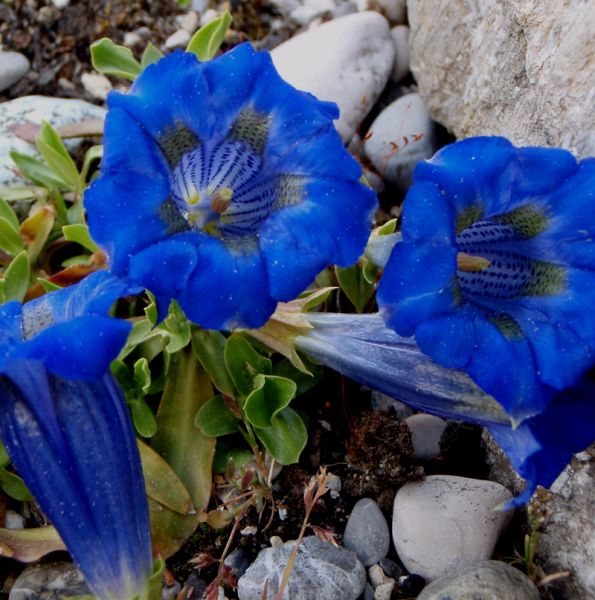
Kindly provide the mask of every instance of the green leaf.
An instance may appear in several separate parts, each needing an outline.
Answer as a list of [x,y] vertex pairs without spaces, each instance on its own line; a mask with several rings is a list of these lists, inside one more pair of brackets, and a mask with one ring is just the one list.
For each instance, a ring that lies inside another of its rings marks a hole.
[[194,510],[189,492],[174,471],[162,457],[144,442],[137,440],[140,453],[147,495],[161,505],[168,508],[177,513],[184,515],[194,514]]
[[21,251],[12,261],[6,270],[4,276],[4,294],[6,300],[14,300],[23,301],[27,290],[29,286],[30,270],[29,258],[26,251]]
[[45,187],[69,188],[69,185],[52,169],[47,165],[41,161],[33,157],[12,150],[9,154],[23,175],[35,183]]
[[101,160],[103,156],[103,145],[95,145],[88,149],[85,155],[81,172],[81,178],[83,182],[87,182],[87,177],[92,163],[97,160]]
[[0,486],[4,492],[13,498],[20,501],[29,501],[33,499],[33,497],[22,479],[17,475],[7,470],[3,466],[0,470]]
[[270,375],[258,375],[254,382],[256,387],[247,398],[244,408],[246,417],[250,423],[256,427],[263,428],[272,426],[274,419],[282,410],[286,408],[295,396],[297,386],[295,382],[287,378]]
[[358,264],[346,268],[336,267],[336,275],[341,288],[354,306],[358,313],[362,313],[374,293],[374,286],[367,281],[363,274],[360,266]]
[[158,326],[158,329],[166,332],[169,336],[169,340],[165,350],[172,354],[177,352],[186,347],[191,342],[191,330],[189,322],[176,302],[172,301],[169,308],[168,316],[164,319],[163,323]]
[[62,289],[61,286],[55,284],[46,279],[39,277],[38,277],[36,281],[43,287],[44,291],[50,293],[48,292],[55,291],[61,289]]
[[114,44],[109,38],[103,38],[92,44],[90,48],[91,52],[92,65],[98,72],[106,74],[121,77],[133,81],[141,73],[142,67],[135,58],[129,48]]
[[164,55],[150,42],[148,42],[147,46],[146,46],[141,59],[141,68],[143,69],[150,65],[155,63],[159,61]]
[[272,370],[272,365],[271,361],[255,351],[251,344],[242,335],[233,333],[227,341],[224,352],[224,359],[226,367],[235,387],[242,396],[248,396],[254,388],[253,380],[259,374],[270,374]]
[[33,528],[16,530],[0,528],[0,555],[9,558],[26,563],[37,561],[45,555],[51,552],[67,550],[55,528],[51,526]]
[[8,202],[22,201],[27,200],[43,199],[47,197],[48,193],[47,189],[43,187],[21,186],[15,186],[8,188],[0,188],[0,198]]
[[67,186],[69,190],[73,191],[78,188],[80,176],[77,168],[74,162],[59,136],[51,126],[46,122],[42,122],[40,132],[36,140],[36,145],[39,151],[49,166]]
[[279,464],[286,465],[297,463],[307,441],[307,430],[300,416],[292,409],[288,407],[275,416],[272,426],[264,428],[255,427],[255,432],[257,436],[271,455]]
[[212,437],[217,437],[234,433],[238,431],[239,422],[230,409],[225,399],[221,395],[217,395],[205,403],[199,410],[196,415],[194,423],[201,431],[204,435]]
[[143,438],[150,438],[154,436],[157,430],[157,425],[155,417],[152,411],[142,396],[128,402],[135,429]]
[[309,374],[302,371],[296,368],[289,359],[285,358],[275,365],[272,373],[277,376],[293,380],[297,385],[296,396],[303,394],[313,388],[319,381],[324,371],[322,367],[313,363],[304,356],[302,358],[306,368],[309,372]]
[[369,260],[365,259],[362,269],[362,274],[365,279],[368,283],[372,285],[376,283],[378,272],[377,267]]
[[17,230],[15,230],[11,222],[4,217],[0,216],[0,249],[13,256],[17,254],[25,248],[25,245],[20,236]]
[[211,378],[213,383],[218,390],[224,394],[233,398],[235,395],[235,388],[225,365],[224,354],[227,339],[220,331],[197,329],[192,335],[192,347],[195,355]]
[[254,456],[253,452],[244,448],[238,448],[227,443],[223,440],[218,440],[213,466],[213,472],[218,473],[227,473],[230,461],[232,461],[236,470],[246,464],[254,461]]
[[19,221],[14,211],[8,203],[0,196],[0,216],[10,223],[16,232],[19,228]]
[[209,60],[213,58],[221,45],[232,20],[231,14],[226,10],[223,15],[215,19],[198,30],[192,37],[187,46],[186,51],[194,53],[201,62]]
[[76,242],[91,252],[96,252],[100,249],[92,239],[89,233],[88,226],[84,224],[72,224],[63,226],[62,230],[64,237],[67,241]]

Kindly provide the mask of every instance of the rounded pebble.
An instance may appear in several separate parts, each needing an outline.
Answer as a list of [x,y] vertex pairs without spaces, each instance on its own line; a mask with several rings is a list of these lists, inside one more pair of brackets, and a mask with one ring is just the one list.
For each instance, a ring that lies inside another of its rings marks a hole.
[[493,510],[499,505],[510,500],[513,495],[499,483],[445,475],[433,475],[420,482],[408,482],[397,492],[394,503],[392,531],[395,548],[401,561],[410,572],[419,574],[429,582],[467,566],[490,558],[498,539],[512,516],[510,511]]
[[0,51],[0,92],[9,88],[27,74],[30,68],[30,63],[26,56],[18,52],[6,51]]
[[425,460],[435,458],[440,455],[440,441],[443,433],[447,425],[446,421],[436,416],[428,414],[416,414],[406,418],[405,421],[411,432],[414,451],[414,456],[418,459]]
[[399,25],[392,28],[390,33],[395,46],[395,59],[392,72],[390,77],[393,82],[398,83],[408,74],[410,69],[409,64],[410,60],[409,45],[409,27],[405,25]]
[[378,505],[373,499],[363,498],[356,503],[348,519],[343,538],[343,542],[345,547],[355,552],[362,564],[367,567],[379,562],[388,552],[390,544],[390,536],[388,524]]
[[164,45],[166,49],[171,49],[181,47],[185,47],[191,39],[191,34],[184,29],[179,29],[167,38]]

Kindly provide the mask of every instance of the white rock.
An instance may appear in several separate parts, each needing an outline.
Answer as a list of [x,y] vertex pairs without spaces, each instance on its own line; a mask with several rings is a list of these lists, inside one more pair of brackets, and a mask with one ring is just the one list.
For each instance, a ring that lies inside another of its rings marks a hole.
[[397,25],[391,29],[391,36],[395,45],[395,60],[391,76],[391,80],[396,83],[398,83],[406,76],[410,69],[409,62],[410,58],[409,47],[409,27],[405,25]]
[[166,40],[164,45],[166,49],[169,49],[185,47],[191,39],[191,35],[187,30],[181,29],[175,32],[169,36]]
[[200,22],[200,26],[203,27],[218,17],[219,17],[219,13],[217,10],[213,9],[208,9],[201,15]]
[[[90,119],[103,119],[105,115],[105,109],[80,100],[56,98],[41,96],[26,96],[0,104],[0,187],[22,184],[23,180],[15,175],[13,170],[14,164],[9,155],[10,149],[37,157],[39,156],[34,144],[29,143],[16,136],[12,131],[12,126],[26,124],[40,125],[42,121],[47,121],[53,126],[67,125]],[[81,140],[67,140],[65,143],[70,150],[74,150],[80,144]]]
[[30,68],[30,63],[26,56],[18,52],[6,51],[7,52],[0,51],[0,92],[1,92],[9,88],[27,74]]
[[407,0],[374,0],[374,2],[391,22],[397,24],[402,24],[406,22],[407,18]]
[[444,420],[439,417],[432,415],[419,413],[406,418],[405,422],[411,431],[415,457],[419,459],[429,459],[438,457],[440,454],[440,440],[447,424]]
[[60,10],[67,7],[70,3],[70,0],[51,0],[53,5]]
[[387,180],[404,189],[409,186],[414,166],[421,160],[431,157],[434,151],[433,126],[430,116],[419,94],[407,94],[393,102],[381,112],[370,127],[365,144],[365,150],[366,154],[380,174]]
[[182,29],[188,31],[191,35],[198,29],[199,23],[199,18],[197,13],[193,11],[190,11],[185,14],[176,16],[176,21],[177,25]]
[[143,39],[135,32],[125,32],[123,40],[123,44],[128,47],[133,47],[140,43]]
[[13,530],[24,529],[25,525],[25,520],[24,516],[12,510],[7,510],[5,516],[5,528]]
[[310,92],[320,99],[336,102],[341,110],[341,116],[335,124],[344,141],[350,139],[378,98],[388,79],[394,61],[394,45],[391,39],[387,21],[379,13],[363,12],[348,15],[331,21],[294,37],[271,51],[273,60],[282,77],[299,89]]
[[423,576],[429,582],[461,569],[466,566],[490,558],[498,539],[512,516],[511,512],[497,511],[493,508],[513,498],[508,490],[495,482],[443,475],[433,475],[420,482],[408,482],[398,491],[394,502],[392,530],[395,547],[400,559],[409,571]]
[[107,98],[107,94],[112,90],[112,84],[107,78],[107,77],[99,73],[90,72],[82,73],[81,81],[84,88],[91,96],[100,100],[104,100]]
[[291,11],[290,15],[291,19],[301,25],[306,25],[316,18],[332,11],[336,8],[334,0],[304,0],[304,2]]
[[192,0],[191,5],[192,10],[200,14],[201,14],[207,9],[210,0]]
[[593,116],[595,101],[595,12],[593,3],[582,0],[555,2],[548,0],[472,0],[408,0],[408,12],[410,27],[411,68],[432,116],[460,138],[478,135],[504,135],[518,145],[560,146],[583,156],[595,155],[595,130]]

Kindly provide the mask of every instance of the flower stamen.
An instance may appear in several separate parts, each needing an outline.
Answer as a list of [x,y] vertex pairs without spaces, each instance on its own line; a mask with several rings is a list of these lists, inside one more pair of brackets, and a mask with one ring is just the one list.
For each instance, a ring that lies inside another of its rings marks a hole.
[[457,257],[457,270],[465,272],[477,272],[486,270],[490,266],[491,262],[486,258],[479,256],[475,256],[462,252],[458,252]]
[[228,187],[221,187],[214,192],[211,197],[211,210],[216,213],[223,214],[227,209],[230,206],[233,195],[233,190]]

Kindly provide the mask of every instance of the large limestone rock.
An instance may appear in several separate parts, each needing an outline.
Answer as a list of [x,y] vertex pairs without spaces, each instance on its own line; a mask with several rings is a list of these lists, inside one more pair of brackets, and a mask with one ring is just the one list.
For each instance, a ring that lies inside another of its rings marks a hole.
[[483,134],[504,135],[517,144],[560,146],[584,156],[595,154],[595,127],[593,117],[595,102],[595,3],[582,0],[448,0],[408,0],[410,28],[411,68],[419,84],[419,90],[434,119],[444,125],[459,138]]

